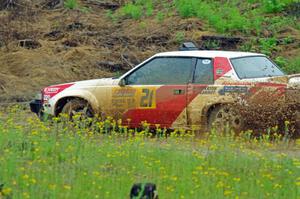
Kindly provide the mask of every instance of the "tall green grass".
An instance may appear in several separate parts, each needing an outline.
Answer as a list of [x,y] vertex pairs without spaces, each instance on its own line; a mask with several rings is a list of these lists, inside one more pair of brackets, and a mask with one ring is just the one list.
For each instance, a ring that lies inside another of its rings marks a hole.
[[68,0],[64,1],[64,6],[69,9],[74,9],[78,8],[79,5],[77,0]]
[[241,13],[237,6],[232,3],[224,3],[220,6],[220,2],[213,2],[193,0],[176,0],[175,3],[176,8],[182,17],[190,17],[194,16],[204,20],[207,20],[210,25],[215,28],[218,32],[222,33],[238,31],[246,32],[251,27],[258,28],[261,22],[261,18],[258,18],[254,21],[249,20],[249,16],[245,15],[245,13]]
[[300,72],[300,57],[295,57],[297,58],[291,59],[289,60],[283,57],[280,56],[276,58],[275,61],[287,74],[295,74],[295,73],[299,74]]
[[258,0],[248,0],[249,3],[256,3],[260,4],[262,10],[266,13],[274,13],[283,11],[286,7],[292,3],[299,2],[298,0]]
[[127,17],[132,18],[137,20],[141,18],[143,16],[150,16],[153,14],[154,4],[152,0],[138,0],[136,1],[127,3],[120,9],[119,14],[122,17]]
[[[59,121],[55,118],[51,124],[42,123],[35,118],[15,108],[7,114],[2,114],[0,118],[0,184],[4,183],[4,187],[1,192],[3,198],[99,198],[103,199],[120,198],[128,198],[130,189],[133,183],[140,182],[152,182],[157,184],[160,198],[186,198],[190,199],[207,198],[297,198],[300,193],[300,160],[292,155],[283,153],[289,149],[299,150],[299,145],[295,145],[283,139],[279,136],[272,140],[267,136],[252,139],[249,132],[240,136],[224,135],[213,132],[207,137],[200,139],[191,132],[184,134],[176,132],[167,137],[163,134],[150,138],[147,129],[139,132],[125,128],[127,127],[116,128],[116,122],[109,119],[103,122],[96,122],[91,125],[86,125],[77,118],[75,122]],[[163,129],[156,129],[162,133]]]
[[[266,0],[260,1],[256,0],[240,1],[237,0],[220,2],[221,1],[213,1],[205,0],[201,1],[197,0],[175,0],[171,2],[163,0],[162,1],[148,0],[138,0],[136,1],[130,1],[123,6],[117,13],[118,16],[132,18],[138,20],[144,17],[149,17],[153,15],[156,8],[162,9],[162,5],[168,5],[167,9],[169,13],[170,8],[177,11],[180,16],[184,18],[193,17],[197,17],[208,22],[212,28],[216,29],[220,33],[233,34],[239,32],[247,35],[252,34],[260,36],[265,29],[277,32],[281,30],[287,24],[297,27],[295,20],[285,16],[268,16],[265,14],[274,13],[278,13],[283,11],[287,7],[293,3],[297,2],[297,0]],[[158,18],[161,18],[161,14],[158,11]],[[289,21],[289,23],[285,22]]]

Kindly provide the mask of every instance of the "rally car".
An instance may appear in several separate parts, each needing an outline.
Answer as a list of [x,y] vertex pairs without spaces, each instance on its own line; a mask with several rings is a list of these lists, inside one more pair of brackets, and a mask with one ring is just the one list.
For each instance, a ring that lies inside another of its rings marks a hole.
[[[71,116],[79,112],[89,117],[98,116],[102,118],[109,117],[122,120],[124,124],[134,128],[138,127],[145,121],[153,126],[158,125],[163,128],[208,129],[212,128],[214,124],[219,128],[223,128],[228,125],[236,130],[244,129],[250,117],[260,121],[262,114],[258,109],[272,104],[274,109],[267,109],[268,117],[275,116],[278,121],[287,119],[284,115],[288,113],[299,127],[300,97],[299,93],[300,79],[300,74],[288,76],[272,61],[264,54],[244,52],[218,51],[210,51],[185,49],[181,51],[159,53],[146,60],[118,78],[106,78],[53,85],[42,89],[41,98],[30,103],[31,110],[40,116],[45,115],[58,116],[62,113]],[[258,112],[258,116],[251,113],[254,109]],[[277,111],[281,110],[283,114]]]

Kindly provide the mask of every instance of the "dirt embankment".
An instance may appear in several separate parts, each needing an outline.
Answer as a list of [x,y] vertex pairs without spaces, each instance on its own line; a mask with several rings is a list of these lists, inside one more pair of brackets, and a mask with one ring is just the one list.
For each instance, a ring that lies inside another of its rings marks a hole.
[[[113,76],[128,70],[148,57],[158,52],[178,49],[179,43],[185,40],[195,41],[204,49],[211,48],[211,41],[220,39],[206,36],[218,35],[202,21],[195,18],[183,19],[175,14],[160,21],[152,17],[141,20],[126,19],[115,21],[107,14],[109,10],[115,10],[122,5],[122,1],[111,1],[107,2],[101,1],[81,0],[79,5],[88,7],[89,11],[71,10],[62,7],[60,0],[38,0],[30,1],[20,0],[15,4],[0,3],[0,101],[23,101],[29,99],[43,87],[52,84],[89,79]],[[223,38],[218,48],[236,50],[243,41],[239,37],[234,40],[227,40]],[[289,52],[290,57],[299,52],[299,48],[291,46]]]

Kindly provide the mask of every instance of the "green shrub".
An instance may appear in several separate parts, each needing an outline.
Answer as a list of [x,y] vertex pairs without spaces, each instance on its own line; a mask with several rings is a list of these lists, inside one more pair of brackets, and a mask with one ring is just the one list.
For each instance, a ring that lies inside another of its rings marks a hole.
[[247,2],[251,4],[258,4],[261,11],[265,13],[275,13],[283,11],[286,7],[286,6],[290,5],[290,4],[295,2],[299,2],[299,0],[248,0]]
[[262,5],[263,3],[263,9],[266,13],[270,13],[279,12],[283,10],[286,5],[287,4],[283,1],[281,0],[263,0]]
[[78,8],[78,4],[77,0],[67,0],[64,2],[64,6],[69,9],[74,9]]
[[141,18],[143,13],[142,8],[140,5],[136,5],[132,3],[128,3],[130,4],[126,4],[122,9],[121,7],[121,15],[129,17],[137,20]]
[[114,15],[113,11],[109,10],[106,12],[106,17],[110,18],[113,22],[117,22],[118,19],[117,15]]
[[185,33],[183,32],[177,32],[175,36],[175,39],[178,44],[184,43],[183,42],[185,39]]
[[156,18],[158,22],[162,22],[164,20],[165,16],[165,14],[161,12],[158,12]]
[[275,60],[275,61],[286,73],[291,74],[300,73],[300,57],[295,57],[297,58],[289,60],[282,58],[284,57],[277,57]]
[[148,17],[153,15],[154,5],[152,0],[137,0],[126,4],[120,9],[120,13],[118,13],[122,16],[124,16],[137,20],[144,16],[146,16]]
[[175,6],[180,16],[185,17],[191,17],[195,16],[201,19],[205,20],[220,33],[233,32],[239,31],[244,32],[250,32],[247,30],[254,27],[258,30],[261,24],[261,20],[257,21],[257,20],[252,22],[248,17],[240,13],[240,11],[234,3],[225,3],[220,7],[219,3],[213,2],[209,2],[194,0],[175,0]]
[[285,69],[288,64],[288,60],[283,57],[280,56],[278,57],[274,60],[277,65],[283,70],[287,72]]
[[271,55],[273,51],[276,51],[278,47],[277,46],[277,39],[275,38],[263,38],[259,39],[259,47],[261,52],[267,55]]
[[178,0],[174,2],[176,3],[175,4],[177,9],[180,15],[180,16],[185,17],[191,17],[196,15],[196,8],[199,7],[200,2],[199,2],[196,0]]
[[148,2],[145,4],[146,16],[150,17],[148,16],[152,16],[153,12],[153,8],[154,10],[152,2]]

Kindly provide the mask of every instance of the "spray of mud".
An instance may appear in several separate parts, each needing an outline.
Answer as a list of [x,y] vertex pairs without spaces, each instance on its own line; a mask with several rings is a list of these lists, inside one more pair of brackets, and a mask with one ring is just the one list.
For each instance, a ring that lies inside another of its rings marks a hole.
[[274,90],[267,88],[260,88],[260,91],[256,91],[256,94],[235,96],[236,101],[231,106],[240,113],[241,117],[245,123],[244,129],[250,129],[254,131],[254,133],[265,133],[273,129],[274,132],[279,133],[287,133],[295,135],[300,135],[299,120],[300,102],[299,98],[300,94],[300,89],[290,89],[282,88]]

